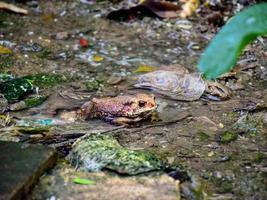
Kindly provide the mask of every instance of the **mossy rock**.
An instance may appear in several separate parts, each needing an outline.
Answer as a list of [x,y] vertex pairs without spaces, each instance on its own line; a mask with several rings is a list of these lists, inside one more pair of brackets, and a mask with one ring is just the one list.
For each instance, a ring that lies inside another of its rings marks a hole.
[[113,137],[105,135],[99,135],[95,134],[87,137],[78,142],[74,145],[73,149],[69,155],[68,158],[74,166],[85,169],[88,171],[98,171],[102,169],[108,169],[117,172],[121,174],[134,175],[148,172],[158,170],[162,170],[164,167],[163,163],[153,154],[147,151],[137,151],[129,150],[121,146]]
[[5,82],[0,84],[0,93],[2,93],[8,101],[10,103],[12,103],[22,99],[29,93],[33,91],[34,88],[32,84],[29,80],[22,78],[17,78]]
[[41,134],[49,132],[49,128],[47,127],[19,127],[18,126],[17,131],[23,134],[32,134],[30,135],[35,134]]
[[3,82],[4,82],[14,79],[13,75],[12,74],[4,73],[0,73],[0,83]]
[[31,82],[34,87],[44,88],[48,88],[54,86],[58,84],[66,81],[67,79],[64,75],[52,74],[45,73],[41,73],[39,74],[26,76],[22,78],[26,79]]
[[21,110],[37,106],[43,103],[48,97],[49,96],[42,96],[38,95],[38,96],[29,97],[24,100],[21,101],[10,105],[9,108],[10,110],[15,111]]

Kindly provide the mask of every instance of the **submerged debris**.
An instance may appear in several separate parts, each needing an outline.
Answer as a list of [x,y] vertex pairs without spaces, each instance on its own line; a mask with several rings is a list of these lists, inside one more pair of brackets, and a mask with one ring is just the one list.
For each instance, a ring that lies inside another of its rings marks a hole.
[[134,175],[148,172],[163,169],[163,163],[159,160],[151,153],[147,151],[137,151],[129,150],[121,146],[113,137],[105,135],[91,135],[75,143],[71,152],[68,157],[68,158],[74,166],[84,169],[88,171],[99,171],[103,169],[108,169],[123,174]]

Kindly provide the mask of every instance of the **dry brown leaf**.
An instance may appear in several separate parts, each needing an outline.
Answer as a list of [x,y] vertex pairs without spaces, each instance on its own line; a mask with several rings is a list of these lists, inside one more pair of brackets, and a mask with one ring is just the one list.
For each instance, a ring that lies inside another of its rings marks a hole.
[[180,14],[181,17],[184,18],[191,16],[195,13],[196,9],[200,6],[200,1],[198,0],[181,0],[181,2],[185,2],[185,3],[182,7],[182,12]]
[[175,18],[179,16],[178,12],[181,8],[179,6],[169,2],[164,1],[160,1],[148,0],[144,2],[140,5],[143,5],[150,9],[151,11],[159,17],[164,18]]
[[0,1],[0,9],[2,9],[10,11],[17,13],[24,14],[28,14],[28,11],[26,9],[20,8],[12,4],[7,3]]
[[145,0],[140,4],[136,6],[132,7],[128,9],[121,9],[110,12],[107,16],[108,19],[123,21],[128,20],[142,16],[156,17],[163,18],[175,18],[179,16],[178,10],[179,11],[181,10],[180,6],[177,5],[169,2],[161,1],[149,0]]
[[174,71],[159,70],[152,72],[148,73],[138,76],[137,83],[133,86],[137,88],[149,89],[154,91],[157,93],[162,94],[169,97],[173,99],[187,101],[193,101],[199,99],[205,91],[205,83],[199,74],[180,74]]
[[178,74],[188,74],[189,72],[189,70],[187,68],[180,64],[171,64],[173,65],[168,65],[160,67],[160,70],[171,71],[172,71]]

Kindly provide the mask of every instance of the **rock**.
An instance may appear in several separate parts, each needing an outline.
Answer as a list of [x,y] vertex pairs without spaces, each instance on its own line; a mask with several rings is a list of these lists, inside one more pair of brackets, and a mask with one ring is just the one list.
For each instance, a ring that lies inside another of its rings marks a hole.
[[20,143],[10,142],[6,142],[0,141],[0,158],[1,162],[0,169],[0,200],[24,199],[27,194],[38,180],[41,175],[48,169],[52,167],[55,163],[57,158],[55,151],[49,148],[43,146],[35,145],[28,145]]
[[[93,200],[116,200],[120,199],[135,200],[139,199],[146,200],[179,200],[180,198],[179,182],[166,175],[152,176],[129,176],[123,177],[111,175],[102,172],[92,173],[76,170],[67,165],[63,166],[61,165],[53,170],[52,174],[42,178],[39,185],[35,189],[33,192],[33,200],[51,199],[78,200],[88,199]],[[86,185],[75,184],[74,181],[76,177],[89,179],[96,184]]]
[[8,101],[3,94],[0,93],[0,114],[3,113],[6,109],[8,105]]
[[68,38],[69,36],[68,32],[63,31],[65,32],[60,32],[56,33],[55,39],[56,38],[58,40],[64,40]]
[[129,150],[121,146],[113,137],[106,135],[102,135],[92,134],[85,137],[76,142],[73,146],[73,148],[68,157],[68,158],[74,166],[84,169],[88,171],[99,171],[103,169],[107,169],[118,172],[120,174],[134,175],[154,171],[160,171],[164,169],[163,161],[162,163],[155,155],[147,151],[135,150]]

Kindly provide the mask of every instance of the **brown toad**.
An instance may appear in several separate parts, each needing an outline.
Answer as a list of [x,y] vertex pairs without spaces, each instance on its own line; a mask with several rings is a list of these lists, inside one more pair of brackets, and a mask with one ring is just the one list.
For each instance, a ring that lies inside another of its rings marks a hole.
[[[82,119],[86,120],[88,119],[97,118],[102,119],[116,125],[131,124],[146,119],[151,116],[152,112],[157,108],[154,95],[150,95],[141,93],[142,94],[128,95],[124,95],[115,97],[95,98],[89,101],[82,105],[80,109],[70,112],[61,115],[61,118],[66,119],[69,121],[74,121],[74,119]],[[69,117],[71,116],[74,117],[74,118]]]

